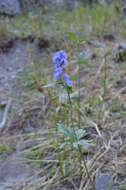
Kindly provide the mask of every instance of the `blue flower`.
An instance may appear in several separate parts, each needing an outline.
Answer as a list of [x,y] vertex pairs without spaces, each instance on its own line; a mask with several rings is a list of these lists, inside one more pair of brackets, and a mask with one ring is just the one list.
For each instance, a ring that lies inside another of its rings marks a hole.
[[[64,72],[64,68],[66,67],[67,61],[67,55],[65,51],[61,50],[57,52],[53,55],[53,59],[52,59],[54,66],[55,70],[54,71],[54,77],[57,82],[62,76]],[[69,87],[72,87],[72,81],[71,81],[69,76],[66,74],[64,74],[64,80]]]
[[53,55],[53,59],[52,59],[55,69],[59,68],[63,68],[62,69],[66,67],[67,63],[67,55],[65,51],[63,50],[61,50],[57,52]]
[[69,76],[66,74],[64,74],[64,79],[66,83],[69,87],[72,87],[72,81],[71,81]]
[[56,68],[58,69],[55,69],[54,74],[54,78],[57,80],[55,81],[59,80],[62,74],[62,69],[60,68]]

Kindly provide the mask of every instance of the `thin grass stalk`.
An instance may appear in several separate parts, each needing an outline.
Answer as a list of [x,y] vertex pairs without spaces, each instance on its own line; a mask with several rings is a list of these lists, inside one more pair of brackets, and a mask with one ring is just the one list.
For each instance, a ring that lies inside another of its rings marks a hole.
[[65,175],[64,177],[63,164],[60,152],[60,148],[58,142],[56,142],[57,150],[57,155],[59,163],[60,171],[62,179],[64,179]]
[[107,76],[107,55],[105,55],[104,60],[104,75],[103,88],[104,88],[103,91],[103,100],[105,101],[106,90],[106,86]]
[[[68,165],[67,162],[67,152],[65,147],[64,145],[63,152],[63,158],[65,166],[64,169],[65,167],[65,176],[67,173],[68,168],[67,165]],[[69,119],[68,110],[65,104],[64,107],[64,118],[66,122],[66,125],[69,126]],[[64,139],[63,139],[64,141],[66,140]]]

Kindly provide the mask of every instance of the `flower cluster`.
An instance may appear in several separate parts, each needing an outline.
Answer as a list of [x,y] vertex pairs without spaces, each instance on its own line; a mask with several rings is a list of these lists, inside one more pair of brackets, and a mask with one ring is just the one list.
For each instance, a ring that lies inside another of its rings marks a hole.
[[56,52],[53,57],[53,61],[52,59],[54,66],[54,70],[55,68],[54,73],[54,78],[57,80],[55,81],[59,80],[63,75],[64,80],[69,87],[73,86],[72,85],[72,81],[71,81],[69,76],[65,73],[63,72],[67,64],[67,55],[65,51],[61,50],[57,52]]

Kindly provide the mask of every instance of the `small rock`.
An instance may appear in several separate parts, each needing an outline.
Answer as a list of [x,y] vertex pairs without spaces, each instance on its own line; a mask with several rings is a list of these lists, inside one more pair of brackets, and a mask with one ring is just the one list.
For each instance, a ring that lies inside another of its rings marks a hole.
[[107,46],[103,43],[95,40],[94,41],[90,41],[89,44],[90,45],[92,45],[97,48],[105,48]]
[[25,133],[30,133],[34,132],[34,128],[30,126],[25,127],[23,130]]
[[125,17],[126,15],[126,4],[123,8],[123,13]]
[[0,39],[0,53],[8,53],[11,48],[13,47],[14,43],[13,39],[3,38],[5,37],[1,38]]
[[17,78],[15,77],[17,76],[13,74],[11,77],[13,79]]
[[17,74],[22,73],[23,69],[21,68],[17,70]]
[[20,5],[18,1],[19,0],[0,0],[0,13],[3,14],[10,16],[14,16],[18,14],[20,14],[21,8],[20,10]]
[[10,67],[6,68],[6,70],[7,72],[11,72],[12,71],[12,67]]
[[4,100],[0,102],[0,107],[4,108],[7,104],[8,103],[7,100]]
[[41,37],[38,39],[38,44],[37,45],[39,50],[49,48],[50,45],[49,40]]
[[121,49],[125,49],[126,51],[126,43],[122,43],[120,44],[119,44],[118,48]]
[[99,2],[98,0],[99,4],[104,5],[106,5],[106,0],[99,0]]
[[111,178],[108,174],[104,174],[96,178],[95,184],[96,190],[105,190],[110,189],[111,185]]
[[104,40],[115,41],[115,39],[116,39],[114,34],[112,33],[108,33],[110,34],[104,34],[103,36]]
[[3,80],[4,78],[4,76],[0,76],[0,80]]
[[115,48],[115,53],[114,60],[117,62],[125,62],[126,60],[126,43],[121,43],[121,45],[120,43],[116,49]]

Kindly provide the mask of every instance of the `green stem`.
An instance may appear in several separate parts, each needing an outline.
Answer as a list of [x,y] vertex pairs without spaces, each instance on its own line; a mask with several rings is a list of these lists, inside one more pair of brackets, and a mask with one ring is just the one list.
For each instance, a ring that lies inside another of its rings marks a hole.
[[80,108],[81,107],[80,104],[80,85],[81,87],[80,80],[80,69],[81,71],[80,64],[80,59],[79,61],[79,65],[78,78],[78,126],[79,130],[80,128],[81,123],[80,125],[81,121]]
[[69,92],[67,89],[68,98],[70,107],[70,114],[72,127],[74,132],[75,132],[73,119],[73,115],[72,104]]

